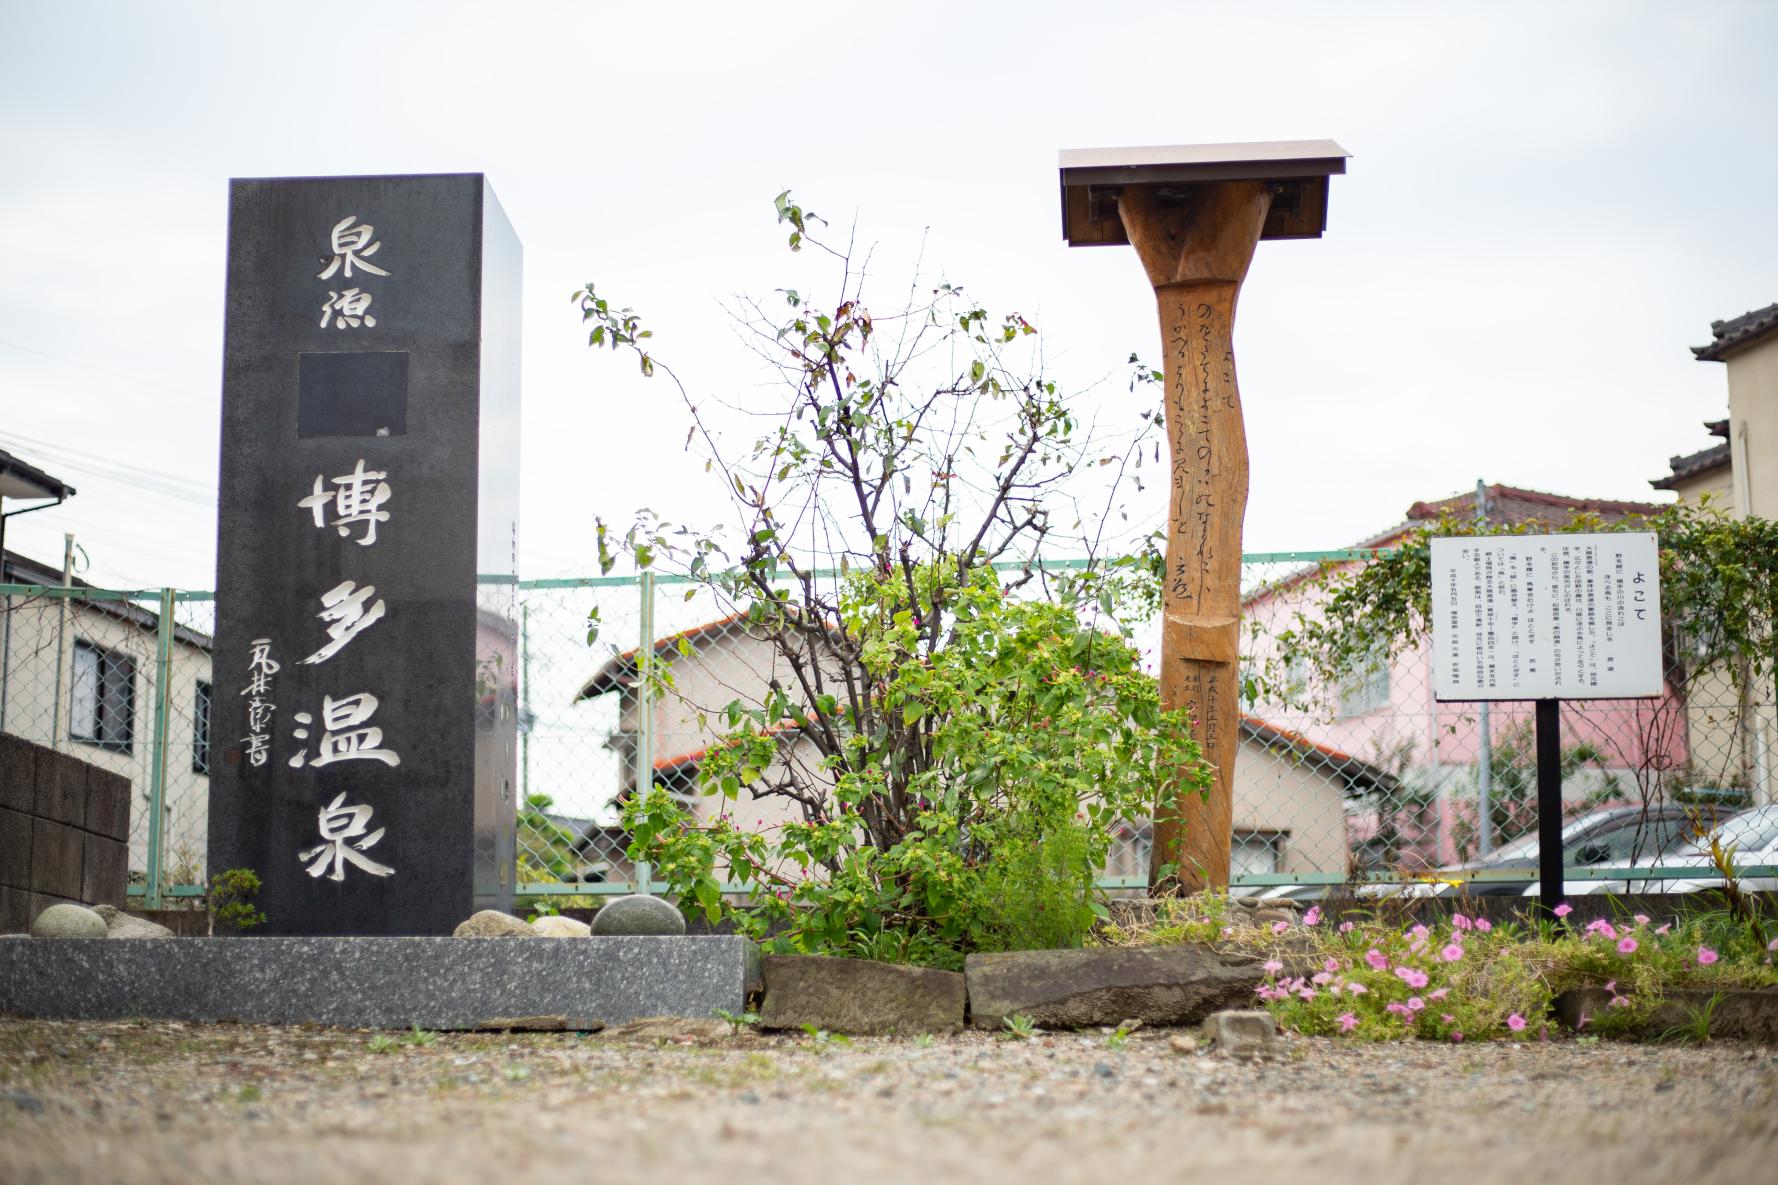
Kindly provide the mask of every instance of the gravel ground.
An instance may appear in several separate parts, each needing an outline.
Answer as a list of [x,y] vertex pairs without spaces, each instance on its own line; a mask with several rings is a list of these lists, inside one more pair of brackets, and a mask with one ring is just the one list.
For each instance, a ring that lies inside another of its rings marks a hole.
[[1118,1045],[1101,1033],[834,1041],[728,1032],[712,1022],[645,1023],[609,1034],[447,1034],[373,1053],[371,1032],[240,1026],[0,1020],[0,1183],[79,1182],[491,1182],[641,1181],[833,1185],[881,1181],[1157,1182],[1303,1179],[1322,1185],[1411,1181],[1705,1182],[1763,1185],[1778,1171],[1778,1050],[1722,1043],[1702,1047],[1638,1046],[1579,1040],[1452,1047],[1421,1043],[1378,1046],[1293,1038],[1278,1059],[1244,1063],[1179,1049],[1176,1032],[1138,1031]]

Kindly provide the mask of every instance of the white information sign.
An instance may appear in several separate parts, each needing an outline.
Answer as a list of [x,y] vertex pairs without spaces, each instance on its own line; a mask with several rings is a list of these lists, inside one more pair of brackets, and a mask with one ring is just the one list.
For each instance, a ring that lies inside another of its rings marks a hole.
[[1445,701],[1632,698],[1661,696],[1663,685],[1656,535],[1651,532],[1438,538],[1431,541],[1432,609],[1436,700]]

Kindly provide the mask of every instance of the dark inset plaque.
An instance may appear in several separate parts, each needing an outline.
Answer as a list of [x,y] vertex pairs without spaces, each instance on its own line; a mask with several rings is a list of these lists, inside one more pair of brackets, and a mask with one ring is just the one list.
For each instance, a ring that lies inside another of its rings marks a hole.
[[304,352],[299,355],[299,377],[297,425],[298,437],[381,437],[405,435],[406,431],[409,355],[406,351],[377,351],[373,352]]

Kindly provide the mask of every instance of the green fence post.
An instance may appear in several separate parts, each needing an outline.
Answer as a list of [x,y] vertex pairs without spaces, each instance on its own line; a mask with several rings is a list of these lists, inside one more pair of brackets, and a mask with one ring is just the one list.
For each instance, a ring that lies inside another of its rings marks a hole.
[[[654,599],[655,579],[653,571],[643,569],[638,580],[640,635],[637,655],[636,752],[636,794],[645,795],[652,790],[653,752],[653,699],[650,690],[654,653]],[[635,891],[644,894],[652,893],[652,867],[648,861],[639,861],[634,865]]]
[[153,738],[150,750],[149,826],[146,865],[145,907],[149,909],[161,909],[163,892],[162,877],[165,802],[168,760],[168,740],[171,707],[169,693],[175,625],[175,591],[164,587],[160,592],[160,603],[157,637]]

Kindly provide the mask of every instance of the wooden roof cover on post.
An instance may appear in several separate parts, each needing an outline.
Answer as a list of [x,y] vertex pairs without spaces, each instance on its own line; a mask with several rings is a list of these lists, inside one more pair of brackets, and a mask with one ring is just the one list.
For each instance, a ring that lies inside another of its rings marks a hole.
[[1321,237],[1326,221],[1329,176],[1344,173],[1349,155],[1335,140],[1321,140],[1064,150],[1060,154],[1060,181],[1064,237],[1071,246],[1117,245],[1129,242],[1117,208],[1116,196],[1125,185],[1155,186],[1161,195],[1189,199],[1195,188],[1214,181],[1259,180],[1271,183],[1273,200],[1260,237],[1266,239]]

